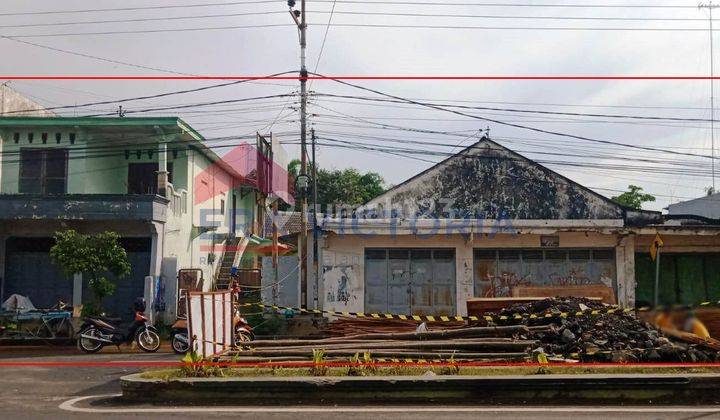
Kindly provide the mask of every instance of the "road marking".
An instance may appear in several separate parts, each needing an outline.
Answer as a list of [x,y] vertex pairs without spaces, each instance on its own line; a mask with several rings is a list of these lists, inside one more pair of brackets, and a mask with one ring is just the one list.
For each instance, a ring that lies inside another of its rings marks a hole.
[[534,412],[543,413],[553,412],[558,413],[596,413],[601,412],[612,413],[720,413],[720,406],[707,408],[693,407],[534,407],[434,407],[308,407],[304,406],[284,407],[266,407],[248,406],[226,407],[164,407],[142,408],[123,407],[111,408],[94,408],[76,407],[75,404],[82,401],[98,398],[108,398],[121,396],[121,394],[106,394],[77,397],[63,402],[58,407],[64,411],[101,414],[120,413],[241,413],[366,413],[464,413],[530,413]]

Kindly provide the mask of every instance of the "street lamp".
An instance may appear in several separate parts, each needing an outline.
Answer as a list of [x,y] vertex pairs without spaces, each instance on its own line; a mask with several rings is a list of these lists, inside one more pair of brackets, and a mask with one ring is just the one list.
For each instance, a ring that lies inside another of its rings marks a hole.
[[295,187],[296,191],[299,191],[301,196],[303,197],[307,196],[310,185],[311,179],[309,175],[303,174],[299,174],[295,181]]

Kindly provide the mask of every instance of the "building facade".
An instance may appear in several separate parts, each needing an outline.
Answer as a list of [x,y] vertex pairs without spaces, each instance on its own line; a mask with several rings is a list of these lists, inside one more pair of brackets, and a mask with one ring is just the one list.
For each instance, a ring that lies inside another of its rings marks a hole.
[[[52,262],[48,253],[56,231],[71,229],[84,233],[111,231],[119,233],[133,269],[127,278],[114,279],[118,289],[103,305],[110,315],[126,315],[134,297],[143,296],[151,298],[160,315],[168,321],[174,320],[177,300],[177,274],[179,269],[193,269],[204,278],[203,289],[211,288],[226,244],[234,238],[261,232],[257,221],[268,191],[258,186],[259,171],[242,171],[217,156],[200,134],[179,118],[113,118],[3,117],[0,121],[0,142],[2,149],[0,168],[0,246],[1,300],[14,293],[28,296],[36,307],[49,307],[59,300],[81,304],[89,295],[81,273],[67,279]],[[256,159],[251,146],[246,159]]]
[[[352,218],[326,218],[321,222],[324,233],[322,256],[323,272],[320,291],[322,309],[338,311],[443,315],[466,315],[466,300],[471,297],[510,297],[513,288],[527,286],[603,285],[612,288],[620,305],[627,307],[646,302],[648,297],[647,260],[652,239],[659,232],[665,239],[667,247],[663,252],[687,252],[694,261],[707,261],[711,268],[720,250],[717,225],[668,221],[660,212],[640,211],[626,208],[484,137],[479,142],[395,187],[356,210]],[[693,280],[692,286],[678,284],[674,276],[662,284],[663,303],[671,303],[681,294],[681,299],[720,299],[720,275],[706,268],[707,278]]]

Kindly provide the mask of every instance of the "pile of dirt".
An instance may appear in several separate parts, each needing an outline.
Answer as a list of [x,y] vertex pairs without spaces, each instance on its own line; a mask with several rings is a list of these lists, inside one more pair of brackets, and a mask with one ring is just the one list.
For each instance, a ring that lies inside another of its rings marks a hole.
[[[546,299],[530,303],[517,304],[506,308],[496,315],[505,315],[508,319],[497,323],[504,325],[551,326],[548,328],[532,330],[523,338],[538,341],[542,347],[536,350],[548,354],[566,357],[578,357],[583,361],[640,362],[711,362],[720,361],[720,353],[707,345],[690,343],[667,336],[653,326],[637,318],[634,313],[619,311],[611,313],[606,312],[611,307],[599,302],[582,298],[565,297]],[[535,314],[537,317],[524,316],[518,320],[516,314],[525,315]],[[594,310],[598,310],[598,314],[590,314]],[[582,310],[582,315],[575,314]]]

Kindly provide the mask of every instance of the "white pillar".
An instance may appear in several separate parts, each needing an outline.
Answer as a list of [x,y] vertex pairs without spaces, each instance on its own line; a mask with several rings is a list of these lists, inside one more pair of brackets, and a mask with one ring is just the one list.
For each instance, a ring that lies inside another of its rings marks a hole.
[[635,291],[636,287],[635,270],[635,237],[632,235],[627,235],[620,238],[616,251],[617,292],[617,298],[618,304],[622,307],[633,307],[635,304]]
[[73,277],[73,288],[72,305],[74,308],[82,305],[82,296],[83,280],[82,273],[76,273]]
[[151,276],[146,276],[144,286],[144,298],[147,304],[146,313],[149,319],[151,324],[154,323],[154,312],[153,305],[155,294],[155,290],[154,285],[155,281],[155,277]]
[[467,298],[473,296],[473,250],[472,241],[463,241],[456,249],[456,315],[467,316]]
[[167,162],[167,142],[161,141],[158,145],[158,195],[165,197],[167,196],[168,179]]

